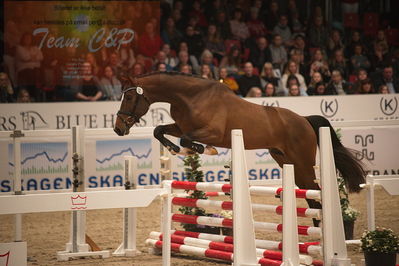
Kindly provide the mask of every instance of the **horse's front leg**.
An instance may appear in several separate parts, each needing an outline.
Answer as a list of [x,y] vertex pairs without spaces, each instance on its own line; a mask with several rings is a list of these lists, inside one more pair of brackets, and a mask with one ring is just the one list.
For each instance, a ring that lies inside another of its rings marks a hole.
[[[218,154],[217,150],[212,146],[211,147],[210,143],[214,143],[221,139],[222,135],[206,128],[204,128],[182,135],[181,138],[180,144],[183,148],[184,147],[199,153],[201,154],[214,155]],[[202,144],[196,143],[193,141],[197,141],[207,144],[205,148]]]
[[158,139],[161,144],[167,148],[170,152],[179,153],[180,151],[180,147],[176,145],[164,136],[166,134],[177,137],[181,137],[182,133],[179,127],[175,124],[169,124],[167,125],[162,125],[158,126],[155,128],[153,133],[155,138]]

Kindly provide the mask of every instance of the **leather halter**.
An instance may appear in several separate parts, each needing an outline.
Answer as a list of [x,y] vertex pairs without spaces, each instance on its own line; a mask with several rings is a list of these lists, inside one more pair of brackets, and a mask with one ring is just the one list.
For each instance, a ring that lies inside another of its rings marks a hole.
[[[145,97],[141,87],[134,86],[127,89],[122,92],[124,94],[123,95],[127,92],[132,90],[136,90],[137,97],[136,98],[134,104],[134,108],[132,112],[119,110],[117,113],[117,117],[120,118],[125,125],[126,127],[130,127],[137,122],[139,122],[140,118],[135,113],[136,110],[138,105],[139,99],[139,98],[143,97],[148,104],[150,104],[149,100]],[[125,119],[119,115],[126,115],[129,116]],[[141,93],[137,92],[138,87],[140,90],[141,88]]]

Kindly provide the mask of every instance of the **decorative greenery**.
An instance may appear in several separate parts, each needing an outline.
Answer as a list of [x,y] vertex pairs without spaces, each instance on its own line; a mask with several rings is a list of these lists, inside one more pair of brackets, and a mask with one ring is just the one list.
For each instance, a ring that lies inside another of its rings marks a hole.
[[362,250],[367,252],[390,253],[397,253],[399,250],[399,238],[395,235],[391,229],[381,228],[377,227],[374,231],[365,231],[361,238],[361,246]]
[[[184,158],[185,174],[188,181],[195,182],[204,182],[203,178],[204,176],[203,172],[199,169],[201,166],[200,158],[197,153],[193,155],[187,156]],[[182,213],[187,215],[206,216],[211,216],[210,214],[206,214],[205,210],[203,208],[191,207],[180,207],[179,210]],[[204,199],[208,199],[203,191],[193,191],[191,194],[189,189],[185,191],[190,194],[186,198]],[[182,223],[183,228],[187,231],[198,231],[198,228],[205,228],[205,226],[190,224]]]
[[338,184],[340,200],[342,215],[344,221],[354,221],[358,218],[359,212],[355,209],[350,206],[349,197],[348,193],[345,186],[343,178],[339,177],[338,180]]

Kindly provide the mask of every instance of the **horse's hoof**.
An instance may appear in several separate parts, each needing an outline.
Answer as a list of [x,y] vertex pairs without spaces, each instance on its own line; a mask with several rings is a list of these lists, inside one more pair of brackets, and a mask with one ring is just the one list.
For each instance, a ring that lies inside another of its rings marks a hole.
[[218,151],[212,146],[206,146],[206,147],[203,154],[210,155],[217,155],[218,153]]
[[166,147],[169,152],[173,155],[179,154],[180,150],[180,149],[179,147],[175,148],[171,147],[172,146],[168,146]]

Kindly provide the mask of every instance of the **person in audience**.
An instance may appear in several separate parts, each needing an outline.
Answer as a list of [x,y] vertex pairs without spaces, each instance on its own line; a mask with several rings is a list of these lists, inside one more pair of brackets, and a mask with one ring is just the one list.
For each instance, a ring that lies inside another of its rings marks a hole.
[[324,24],[323,17],[320,15],[318,15],[314,17],[313,22],[310,26],[308,32],[308,38],[311,47],[319,47],[317,48],[324,47],[326,46],[328,35],[328,31],[325,25]]
[[110,66],[106,66],[104,69],[102,78],[100,80],[104,93],[104,96],[103,96],[105,100],[115,101],[119,101],[121,99],[122,91],[122,87],[121,83],[116,77],[113,72],[112,68]]
[[[125,73],[130,69],[131,69],[133,65],[136,61],[136,58],[134,50],[132,47],[132,43],[125,43],[127,42],[123,43],[122,44],[119,50],[119,56],[120,64],[122,68]],[[128,38],[127,36],[124,38]]]
[[288,89],[288,96],[301,96],[300,94],[300,90],[297,84],[291,84]]
[[297,65],[299,74],[301,74],[305,79],[306,82],[307,70],[308,70],[306,64],[305,66],[304,58],[305,60],[304,55],[302,51],[298,49],[293,48],[290,52],[290,61],[294,61]]
[[82,63],[81,75],[80,79],[76,80],[73,86],[75,93],[75,99],[82,101],[100,101],[103,96],[103,90],[100,82],[97,77],[93,75],[92,70],[92,65],[88,62]]
[[288,17],[285,15],[280,15],[279,22],[274,28],[273,30],[273,34],[281,36],[283,43],[286,47],[291,46],[293,42],[292,41],[292,34],[290,29],[288,25]]
[[227,39],[231,38],[232,33],[231,32],[230,28],[230,24],[227,18],[227,15],[225,11],[223,10],[219,10],[219,12],[218,12],[215,24],[217,28],[218,32],[220,32],[222,39],[226,40]]
[[257,68],[260,71],[265,63],[266,62],[271,62],[271,56],[270,51],[268,47],[268,42],[266,38],[264,37],[259,37],[256,42],[256,46],[252,49],[250,49],[249,61],[252,62],[253,66]]
[[171,71],[173,68],[169,65],[167,65],[167,57],[165,52],[161,50],[157,53],[156,59],[154,60],[154,64],[155,68],[153,69],[157,69],[157,66],[162,63],[163,64],[165,64],[166,68],[167,71]]
[[358,30],[354,30],[351,34],[350,40],[348,45],[346,47],[345,54],[347,58],[351,58],[355,53],[355,46],[358,45],[362,46],[364,49],[365,45],[362,39],[361,40],[361,35],[359,31]]
[[329,65],[330,69],[337,69],[342,73],[344,78],[347,79],[349,76],[349,67],[345,58],[343,49],[338,49],[333,52],[333,56],[331,60]]
[[205,48],[201,55],[200,60],[200,61],[202,65],[204,64],[211,68],[210,69],[212,74],[212,78],[217,79],[219,78],[219,73],[218,66],[217,68],[214,64],[214,58],[212,52],[206,49]]
[[273,66],[270,62],[266,62],[263,67],[260,74],[262,87],[265,87],[267,83],[271,83],[275,86],[276,90],[276,93],[279,95],[284,94],[283,87],[281,83],[280,78],[276,76],[274,69],[273,71]]
[[314,84],[314,89],[313,89],[310,91],[308,90],[309,95],[315,96],[328,95],[328,93],[326,89],[326,85],[322,82],[321,82]]
[[354,54],[351,58],[352,70],[353,73],[356,73],[359,69],[363,68],[364,69],[369,69],[370,67],[370,62],[368,58],[363,54],[363,47],[360,45],[356,45],[354,50]]
[[269,9],[267,13],[266,20],[266,27],[271,30],[272,29],[276,26],[279,21],[280,16],[279,5],[277,1],[276,0],[272,0],[269,5]]
[[293,44],[292,49],[294,49],[299,50],[302,54],[304,59],[302,60],[307,61],[310,59],[309,50],[306,44],[305,38],[303,34],[298,34],[296,35],[295,35]]
[[205,48],[211,52],[217,59],[220,63],[220,61],[223,57],[225,54],[225,47],[223,41],[219,32],[218,29],[215,24],[209,24],[207,34],[204,41],[205,43]]
[[20,89],[17,96],[17,101],[15,102],[20,103],[29,103],[33,102],[33,101],[28,90],[24,88],[23,88],[21,89]]
[[3,72],[0,72],[0,103],[9,103],[14,102],[13,98],[14,94],[14,91],[7,73]]
[[189,53],[189,49],[187,43],[185,42],[181,42],[179,45],[178,61],[178,65],[175,68],[179,69],[179,65],[182,64],[189,64],[193,73],[199,73],[199,64],[197,59],[196,56],[193,55]]
[[399,93],[399,78],[398,76],[394,76],[394,73],[392,65],[386,65],[383,69],[382,73],[377,76],[374,82],[374,87],[378,88],[382,85],[386,85],[388,89],[389,93],[393,94],[394,93]]
[[316,91],[316,85],[320,83],[322,83],[324,84],[323,78],[320,72],[314,72],[311,78],[311,80],[308,86],[308,91],[307,91],[309,95],[315,95]]
[[157,33],[155,29],[155,25],[151,22],[147,22],[145,25],[145,31],[140,37],[138,43],[139,49],[139,53],[149,58],[153,58],[157,53],[160,49],[162,45],[162,40],[159,34],[160,33]]
[[342,50],[345,48],[342,40],[340,31],[336,29],[333,29],[331,32],[327,42],[327,54],[330,56],[332,56],[336,50]]
[[165,61],[166,65],[170,66],[172,69],[176,67],[178,60],[176,56],[174,51],[171,50],[170,45],[165,43],[162,47],[162,51],[165,53],[166,57]]
[[389,91],[387,85],[384,84],[380,85],[380,86],[378,90],[378,93],[381,94],[389,94]]
[[227,69],[229,75],[233,75],[237,76],[241,66],[241,55],[240,50],[238,47],[234,46],[232,47],[231,47],[226,56],[223,57],[221,61],[219,66]]
[[251,87],[248,92],[246,96],[244,97],[262,97],[262,90],[258,87]]
[[267,32],[267,30],[264,24],[259,18],[259,8],[255,7],[251,7],[250,12],[250,17],[248,21],[247,22],[247,26],[249,30],[250,36],[251,38],[256,39],[266,36]]
[[310,65],[310,76],[314,75],[313,74],[313,72],[320,72],[322,75],[324,80],[328,81],[331,75],[327,61],[326,62],[325,57],[321,49],[316,49],[313,55]]
[[267,83],[264,88],[264,96],[267,97],[272,97],[277,96],[276,92],[276,88],[274,84],[272,83]]
[[[283,75],[281,79],[282,83],[283,84],[287,84],[288,77],[291,75],[297,76],[296,77],[299,83],[299,87],[302,95],[306,93],[307,89],[307,88],[304,77],[300,74],[299,73],[297,64],[293,61],[289,61],[287,64],[286,68]],[[283,88],[288,91],[288,87]]]
[[145,73],[145,69],[143,64],[139,62],[136,62],[133,66],[131,71],[133,76],[139,76],[144,74]]
[[276,33],[273,37],[273,41],[271,45],[269,46],[271,57],[271,61],[274,67],[280,69],[281,71],[284,65],[287,61],[287,53],[283,45],[283,41],[280,35]]
[[[205,46],[203,39],[199,33],[195,31],[194,27],[189,25],[186,28],[185,34],[183,39],[184,41],[187,45],[189,54],[195,56],[196,60],[198,61],[203,50]],[[180,45],[180,51],[182,50]]]
[[179,66],[179,72],[186,74],[192,74],[192,67],[188,64],[182,64],[180,65]]
[[376,45],[380,46],[382,54],[385,55],[389,52],[390,49],[389,48],[388,42],[386,37],[385,32],[383,29],[379,29],[377,33],[377,35],[373,43],[374,48]]
[[214,79],[214,77],[210,67],[208,64],[202,64],[200,68],[200,75],[202,78],[209,79]]
[[366,79],[362,81],[361,82],[361,83],[359,91],[357,91],[357,94],[373,94],[375,93],[372,81],[370,79]]
[[244,65],[244,74],[239,77],[237,81],[239,88],[240,95],[244,97],[246,96],[250,88],[255,87],[261,88],[261,85],[259,76],[253,74],[253,66],[251,62],[246,62]]
[[241,9],[238,8],[234,10],[232,19],[230,21],[230,30],[232,34],[232,37],[241,41],[245,41],[250,35],[249,30],[247,24],[243,22],[243,13]]
[[228,74],[228,72],[226,68],[223,67],[219,69],[219,81],[224,84],[228,86],[229,89],[233,91],[233,92],[237,94],[239,93],[238,89],[239,87],[237,83],[233,77],[229,77]]
[[341,72],[338,70],[332,70],[331,80],[326,90],[329,95],[341,95],[352,94],[351,88],[350,84],[345,81],[342,76]]
[[377,42],[379,43],[375,43],[374,48],[374,52],[370,57],[371,69],[372,69],[377,72],[381,72],[384,66],[387,64],[388,60],[388,54],[383,52],[385,51],[384,50],[382,42]]
[[17,81],[17,85],[20,87],[24,87],[29,90],[29,94],[37,100],[41,99],[41,89],[37,86],[40,82],[40,71],[41,63],[43,59],[43,55],[41,50],[33,42],[33,36],[29,33],[24,33],[21,38],[20,44],[16,46],[15,62]]
[[291,74],[292,75],[289,75],[286,84],[286,88],[289,88],[287,89],[285,90],[283,95],[289,95],[289,89],[292,85],[297,85],[297,86],[299,90],[299,94],[302,96],[306,96],[308,95],[306,91],[305,90],[300,88],[300,84],[298,79],[295,75]]
[[164,72],[168,71],[167,69],[167,65],[164,63],[160,62],[156,65],[155,70],[160,72]]
[[169,17],[166,21],[166,25],[161,33],[161,37],[164,44],[168,44],[171,48],[175,50],[178,48],[178,44],[181,42],[183,37],[180,31],[176,28],[175,23],[173,17]]
[[116,52],[111,52],[109,58],[109,64],[108,64],[112,69],[115,76],[119,78],[121,76],[127,73],[128,70],[125,69],[121,63],[119,54]]

